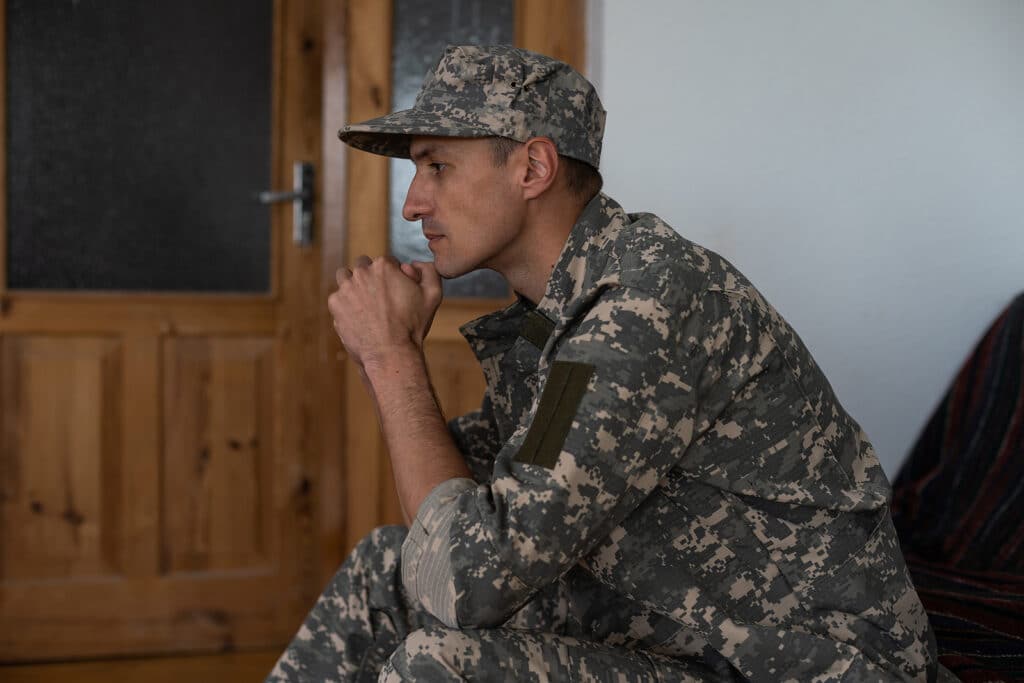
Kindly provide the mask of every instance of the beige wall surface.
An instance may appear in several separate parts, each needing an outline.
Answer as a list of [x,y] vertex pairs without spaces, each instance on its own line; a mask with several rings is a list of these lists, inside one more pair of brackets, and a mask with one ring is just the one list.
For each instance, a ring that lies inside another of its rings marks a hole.
[[911,0],[895,3],[705,0],[590,0],[590,66],[608,113],[603,168],[607,191],[631,211],[655,211],[687,237],[723,254],[745,272],[799,332],[826,372],[847,409],[863,424],[892,477],[967,353],[993,318],[1024,285],[1024,3],[1008,0]]

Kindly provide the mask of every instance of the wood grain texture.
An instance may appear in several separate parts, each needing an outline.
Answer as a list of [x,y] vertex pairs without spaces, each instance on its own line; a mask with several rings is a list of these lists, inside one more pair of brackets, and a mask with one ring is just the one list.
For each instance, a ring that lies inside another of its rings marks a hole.
[[6,584],[21,581],[113,576],[121,571],[118,542],[122,499],[119,485],[121,452],[119,439],[122,367],[120,346],[116,340],[98,337],[60,338],[41,336],[3,338],[0,353],[3,382],[3,428],[0,434],[4,456],[2,491],[2,531],[4,543],[0,552],[0,578]]
[[273,407],[274,349],[272,338],[189,338],[173,337],[163,343],[164,389],[162,433],[164,437],[161,498],[163,505],[161,540],[161,569],[163,573],[241,569],[266,567],[271,559],[270,536],[273,512],[269,495],[272,484],[274,429]]
[[135,683],[142,681],[149,683],[177,683],[181,681],[229,683],[249,683],[262,680],[274,665],[279,654],[277,648],[273,650],[213,655],[143,658],[78,662],[73,663],[0,666],[0,679],[7,683]]
[[[352,362],[347,360],[345,375],[345,447],[346,507],[345,538],[347,549],[379,524],[385,514],[383,491],[390,491],[393,486],[384,446],[373,405]],[[349,94],[347,121],[358,122],[390,112],[392,2],[388,0],[349,0],[346,33]],[[348,148],[346,227],[344,262],[350,265],[360,253],[376,256],[387,252],[388,172],[387,158]]]
[[516,0],[516,45],[553,57],[571,65],[582,73],[586,73],[585,0]]
[[[291,637],[320,591],[317,504],[321,452],[318,438],[323,416],[320,406],[320,384],[323,373],[317,354],[323,307],[320,291],[322,261],[318,236],[311,246],[302,247],[292,243],[290,210],[277,225],[275,236],[281,255],[281,296],[277,313],[273,413],[276,425],[272,470],[275,489],[273,497],[275,533],[278,540],[274,561],[280,572],[281,592],[278,597],[277,630],[279,639]],[[322,107],[323,0],[279,0],[281,48],[281,77],[276,101],[280,103],[277,172],[281,178],[290,178],[294,161],[309,161],[321,169]],[[322,182],[317,184],[316,221],[322,216]]]
[[248,647],[283,646],[277,615],[282,592],[280,579],[263,571],[243,575],[233,572],[219,581],[202,580],[196,575],[183,575],[125,582],[95,579],[75,585],[51,584],[46,592],[40,592],[38,583],[18,582],[4,585],[0,595],[4,603],[3,615],[0,619],[0,642],[4,647],[4,661],[81,658],[87,656],[137,654],[141,652],[156,652],[177,651],[216,652]]
[[180,295],[160,297],[142,295],[56,294],[47,297],[35,293],[9,292],[7,314],[0,317],[0,334],[19,332],[46,332],[58,334],[105,334],[136,333],[154,336],[169,333],[193,334],[209,332],[236,333],[268,333],[276,330],[277,303],[264,298],[195,296],[188,299]]
[[159,572],[160,483],[161,434],[159,413],[161,396],[161,370],[159,366],[159,338],[154,334],[126,333],[121,338],[124,350],[123,361],[122,396],[126,398],[122,405],[122,441],[131,457],[122,457],[120,478],[123,513],[120,523],[123,576],[130,580],[156,578]]
[[324,4],[323,31],[324,50],[322,74],[323,104],[322,155],[321,266],[317,335],[319,364],[322,369],[319,407],[321,412],[320,433],[321,464],[319,474],[319,545],[321,549],[318,584],[325,585],[340,565],[345,551],[345,504],[346,498],[344,460],[346,425],[344,414],[347,370],[341,344],[334,331],[326,304],[327,298],[336,287],[335,270],[344,263],[346,212],[346,146],[337,138],[337,131],[346,119],[348,98],[346,47],[347,6],[345,2],[328,2]]

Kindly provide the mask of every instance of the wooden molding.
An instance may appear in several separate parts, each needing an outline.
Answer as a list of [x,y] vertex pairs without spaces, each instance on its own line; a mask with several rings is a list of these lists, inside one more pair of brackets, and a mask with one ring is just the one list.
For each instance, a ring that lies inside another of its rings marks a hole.
[[582,73],[586,73],[585,0],[516,0],[516,44],[521,47],[553,57],[569,64]]
[[[376,412],[351,361],[345,360],[345,418],[346,426],[344,456],[346,485],[345,544],[347,550],[369,531],[381,523],[383,498],[379,492],[390,484],[383,441],[378,428]],[[392,22],[393,3],[389,0],[350,0],[348,4],[347,31],[348,111],[344,122],[361,121],[383,115],[390,111]],[[387,252],[388,180],[388,158],[347,148],[347,157],[345,245],[340,261],[350,264],[359,254],[379,255]]]
[[347,367],[343,359],[341,343],[334,334],[326,304],[328,296],[337,287],[334,272],[344,261],[346,220],[347,147],[337,138],[337,131],[346,119],[348,100],[348,65],[346,60],[348,3],[325,0],[323,12],[324,47],[322,81],[323,96],[322,161],[317,190],[320,205],[317,213],[321,246],[319,312],[317,316],[319,366],[323,369],[320,380],[321,442],[320,488],[318,492],[320,553],[319,576],[321,585],[325,584],[341,565],[345,550],[346,493],[344,463],[346,425],[344,417]]

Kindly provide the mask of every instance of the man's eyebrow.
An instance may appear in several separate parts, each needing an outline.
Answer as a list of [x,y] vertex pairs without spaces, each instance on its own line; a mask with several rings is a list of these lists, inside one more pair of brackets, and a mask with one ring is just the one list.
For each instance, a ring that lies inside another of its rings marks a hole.
[[428,145],[415,152],[410,154],[410,158],[414,161],[419,161],[436,153],[437,149],[437,145]]
[[428,157],[434,154],[434,148],[435,148],[433,144],[428,144],[427,146],[419,148],[420,149],[410,155],[413,161],[419,161]]

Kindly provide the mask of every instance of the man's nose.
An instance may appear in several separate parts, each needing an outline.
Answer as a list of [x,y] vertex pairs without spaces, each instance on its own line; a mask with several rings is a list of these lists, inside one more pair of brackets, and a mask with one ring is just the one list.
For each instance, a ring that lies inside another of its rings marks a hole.
[[402,214],[404,219],[408,221],[415,221],[420,220],[429,213],[429,204],[428,197],[421,181],[418,172],[411,181],[403,207]]

